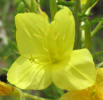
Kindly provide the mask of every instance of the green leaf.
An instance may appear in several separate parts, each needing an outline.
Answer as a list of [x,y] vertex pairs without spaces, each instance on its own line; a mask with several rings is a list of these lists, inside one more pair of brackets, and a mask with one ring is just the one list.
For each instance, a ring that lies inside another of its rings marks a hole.
[[103,21],[101,22],[99,22],[95,28],[91,33],[91,37],[92,37],[97,34],[99,30],[103,28]]
[[90,20],[90,26],[92,26],[98,23],[99,22],[103,22],[103,17],[97,17]]

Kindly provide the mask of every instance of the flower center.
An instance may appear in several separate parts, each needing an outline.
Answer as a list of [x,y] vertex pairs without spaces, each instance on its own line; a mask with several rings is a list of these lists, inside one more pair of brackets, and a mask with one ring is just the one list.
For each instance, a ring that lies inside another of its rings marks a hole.
[[53,58],[52,61],[53,64],[56,64],[60,62],[61,61],[55,58]]

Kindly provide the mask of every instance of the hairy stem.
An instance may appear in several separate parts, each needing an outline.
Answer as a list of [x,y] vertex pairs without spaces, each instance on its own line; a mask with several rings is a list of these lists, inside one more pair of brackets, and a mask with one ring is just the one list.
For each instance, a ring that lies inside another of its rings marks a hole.
[[91,43],[91,29],[88,18],[85,22],[86,26],[85,24],[85,47],[89,49],[90,49]]
[[81,21],[79,15],[81,13],[81,9],[80,0],[74,0],[75,2],[74,14],[75,18],[75,26],[76,32],[75,43],[75,47],[76,49],[80,49],[81,47]]

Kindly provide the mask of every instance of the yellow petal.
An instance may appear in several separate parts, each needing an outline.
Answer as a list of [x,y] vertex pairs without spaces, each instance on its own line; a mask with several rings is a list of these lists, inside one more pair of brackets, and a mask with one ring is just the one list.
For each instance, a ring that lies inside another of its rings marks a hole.
[[41,15],[42,14],[28,13],[24,13],[22,14],[18,14],[15,19],[17,31],[16,29],[16,37],[18,48],[21,54],[22,55],[27,56],[29,55],[38,57],[39,56],[44,54],[46,56],[47,53],[44,46],[44,40],[47,33],[47,31],[49,24],[48,20]]
[[64,59],[65,56],[69,56],[71,53],[73,48],[75,35],[75,24],[73,15],[69,8],[65,7],[63,8],[59,11],[56,14],[54,18],[54,20],[55,21],[51,22],[50,29],[48,33],[49,33],[47,39],[47,48],[48,48],[50,53],[52,57],[53,58],[58,59],[62,59],[60,58]]
[[74,50],[72,53],[70,60],[66,62],[66,61],[59,65],[54,67],[52,74],[53,76],[53,80],[56,85],[63,89],[74,90],[80,90],[91,86],[95,83],[96,79],[96,73],[92,57],[88,50],[86,49],[83,49],[79,50]]
[[96,87],[99,98],[102,98],[103,100],[103,68],[98,68],[97,70],[97,74]]
[[63,95],[60,100],[93,100],[91,96],[89,95],[88,91],[82,90],[84,91],[79,91],[69,92]]
[[[26,56],[31,56],[36,57],[43,60],[44,59],[45,61],[49,61],[54,59],[61,60],[61,55],[63,60],[65,57],[69,57],[72,51],[74,43],[74,41],[75,35],[74,37],[75,29],[75,25],[74,18],[72,13],[69,9],[69,8],[64,7],[64,8],[57,12],[57,14],[56,14],[53,22],[49,23],[46,17],[43,16],[43,14],[27,13],[22,14],[18,14],[16,17],[16,29],[17,27],[16,36],[18,48],[21,54],[21,55]],[[63,21],[61,20],[64,19]]]
[[49,21],[49,19],[46,13],[43,11],[42,10],[38,4],[38,8],[39,12],[45,19]]
[[22,89],[34,89],[36,90],[43,89],[49,86],[51,82],[50,71],[49,71],[47,66],[46,65],[42,65],[35,62],[31,60],[25,58],[21,56],[22,57],[20,57],[14,62],[12,66],[9,70],[8,75],[7,73],[7,78],[10,83],[13,84]]

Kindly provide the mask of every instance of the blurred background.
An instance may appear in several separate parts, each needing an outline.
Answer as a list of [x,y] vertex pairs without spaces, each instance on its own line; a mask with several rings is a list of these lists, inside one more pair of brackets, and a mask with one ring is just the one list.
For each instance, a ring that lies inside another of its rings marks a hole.
[[[22,0],[0,0],[0,80],[6,82],[7,82],[6,77],[6,73],[8,69],[13,62],[19,55],[16,44],[15,33],[16,29],[15,28],[15,16],[16,14],[21,12],[25,12],[26,7],[25,6],[21,1]],[[94,60],[97,66],[102,66],[103,64],[103,29],[101,29],[92,39],[91,48],[91,52],[94,58]],[[59,100],[57,99],[62,93],[63,92],[59,89],[58,89],[52,84],[49,88],[42,91],[27,91],[33,94],[38,95],[49,98],[51,98],[51,100]],[[96,16],[100,17],[103,16],[103,0],[99,0],[99,3],[94,7],[92,11],[91,18],[94,18]],[[12,97],[0,97],[0,100],[16,100],[16,98]],[[31,99],[26,99],[29,100]]]

